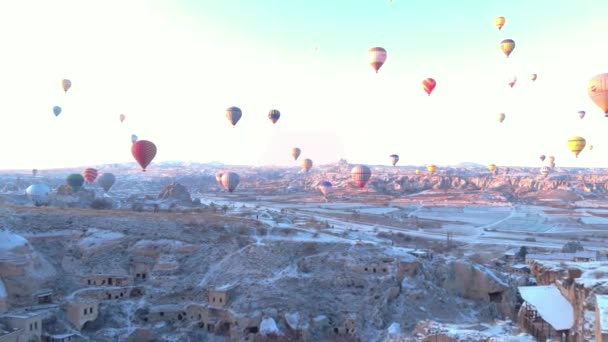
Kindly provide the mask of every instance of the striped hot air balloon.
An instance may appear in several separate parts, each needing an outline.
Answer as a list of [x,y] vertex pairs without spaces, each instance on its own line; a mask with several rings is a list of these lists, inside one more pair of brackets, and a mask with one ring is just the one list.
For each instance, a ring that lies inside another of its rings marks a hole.
[[145,172],[147,167],[154,158],[157,152],[157,148],[156,148],[155,144],[150,141],[146,140],[139,140],[132,144],[131,149],[132,154],[135,159],[142,168],[142,171]]
[[94,168],[86,168],[83,172],[83,176],[86,181],[89,185],[93,183],[97,177],[98,175],[98,171]]
[[368,166],[364,165],[357,165],[351,169],[351,178],[356,185],[360,188],[361,188],[365,187],[371,176],[371,170]]
[[422,85],[423,90],[427,93],[428,96],[430,96],[436,85],[436,81],[432,78],[425,78],[427,79],[423,80]]
[[277,122],[281,115],[279,110],[273,109],[269,111],[268,116],[268,117],[274,125]]
[[500,47],[502,51],[506,56],[508,58],[513,51],[515,47],[515,42],[511,39],[505,39],[501,41],[500,46]]
[[373,47],[368,50],[368,61],[375,71],[377,74],[381,67],[385,62],[387,58],[387,52],[384,48],[380,47]]

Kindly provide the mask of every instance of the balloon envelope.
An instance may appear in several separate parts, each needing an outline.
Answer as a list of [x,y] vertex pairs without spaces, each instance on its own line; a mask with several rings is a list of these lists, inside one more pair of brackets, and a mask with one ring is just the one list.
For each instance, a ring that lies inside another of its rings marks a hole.
[[587,92],[592,101],[604,112],[606,117],[608,117],[608,73],[605,73],[594,76],[588,83]]
[[392,166],[393,165],[394,167],[399,160],[399,156],[396,154],[392,154],[388,157],[391,159]]
[[374,47],[369,49],[368,50],[368,61],[375,71],[377,74],[381,67],[385,62],[387,58],[387,52],[384,48],[380,47]]
[[155,156],[157,152],[157,148],[156,148],[155,144],[150,141],[146,140],[139,140],[132,144],[131,151],[133,156],[138,163],[142,167],[142,171],[146,172],[146,167],[148,166]]
[[369,167],[365,165],[357,165],[351,169],[351,178],[356,185],[360,188],[363,188],[369,180],[371,176],[371,171]]
[[312,168],[313,164],[312,160],[307,158],[307,159],[302,160],[301,165],[304,171],[307,172]]
[[68,79],[63,79],[62,82],[62,87],[65,93],[66,92],[70,89],[70,88],[72,84],[70,80]]
[[97,181],[104,190],[106,192],[110,191],[109,190],[114,184],[116,180],[115,176],[111,173],[105,173],[101,174],[97,180]]
[[138,139],[137,135],[133,134],[131,136],[131,142],[134,143],[138,140]]
[[502,123],[506,117],[507,116],[503,113],[501,113],[498,115],[498,119],[500,123]]
[[297,147],[293,147],[295,148],[292,148],[290,153],[294,160],[297,160],[301,153],[301,149]]
[[423,80],[422,85],[423,90],[430,96],[436,85],[436,81],[432,78],[425,78],[427,79]]
[[225,112],[226,117],[234,127],[238,122],[242,116],[242,112],[240,108],[233,106],[226,109],[226,114]]
[[221,185],[221,181],[223,174],[222,172],[217,172],[215,175],[216,181],[219,182],[217,183]]
[[539,158],[541,161],[542,162],[545,160],[546,156],[544,155],[540,155]]
[[323,193],[324,196],[328,196],[327,195],[332,186],[332,184],[328,181],[321,181],[318,186],[319,190]]
[[548,166],[544,166],[542,167],[541,167],[540,171],[541,175],[545,176],[545,177],[551,172],[551,168]]
[[123,121],[124,123],[124,121],[126,117],[124,114],[121,114],[119,117],[119,118],[122,124]]
[[582,150],[583,150],[586,144],[586,140],[582,137],[578,136],[573,136],[568,139],[567,147],[574,153],[577,158],[579,154]]
[[268,117],[274,125],[277,122],[281,115],[279,111],[275,109],[271,110],[270,110],[268,114]]
[[537,74],[533,73],[534,74],[531,74],[530,78],[533,82],[534,81],[537,79]]
[[499,16],[495,18],[495,25],[500,31],[504,25],[506,21],[505,17],[501,16]]
[[583,119],[585,117],[586,113],[585,111],[578,111],[578,113],[577,113],[580,119]]
[[92,168],[86,168],[83,172],[83,176],[86,181],[88,184],[92,184],[94,182],[98,175],[98,171],[96,169]]
[[71,188],[73,192],[77,192],[82,186],[84,182],[84,178],[81,174],[73,173],[75,174],[71,174],[66,177],[66,182]]
[[26,193],[29,199],[37,206],[47,205],[50,201],[50,196],[51,190],[49,186],[45,184],[32,184],[26,189]]
[[61,112],[62,111],[61,107],[57,106],[54,106],[53,108],[53,112],[55,116],[58,116]]
[[235,190],[238,185],[240,181],[240,178],[238,174],[231,172],[223,173],[223,174],[221,178],[221,183],[222,185],[227,191],[232,192]]
[[501,41],[500,46],[500,47],[502,51],[507,57],[508,58],[513,51],[515,47],[515,42],[511,39],[505,39]]
[[427,171],[432,174],[436,172],[437,168],[437,166],[433,164],[429,164],[431,165],[427,165]]

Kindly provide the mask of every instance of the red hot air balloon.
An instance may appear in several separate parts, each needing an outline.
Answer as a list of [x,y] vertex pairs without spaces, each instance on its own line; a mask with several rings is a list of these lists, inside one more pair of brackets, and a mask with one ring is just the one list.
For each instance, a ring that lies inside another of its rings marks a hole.
[[368,61],[375,71],[377,73],[382,65],[384,64],[387,58],[387,52],[384,48],[380,47],[373,47],[368,50]]
[[432,78],[425,78],[427,79],[423,80],[422,85],[423,90],[430,96],[436,85],[436,81]]
[[146,168],[156,155],[157,151],[155,144],[150,141],[146,140],[139,140],[132,144],[131,149],[132,154],[135,159],[142,168],[142,171],[145,172]]
[[351,171],[351,177],[352,179],[358,187],[363,188],[371,177],[371,172],[370,168],[364,165],[356,165]]
[[120,114],[119,118],[121,123],[124,122],[124,121],[126,117],[124,114]]
[[92,168],[86,168],[83,172],[83,176],[85,180],[89,185],[93,183],[97,177],[98,176],[98,172],[96,169]]

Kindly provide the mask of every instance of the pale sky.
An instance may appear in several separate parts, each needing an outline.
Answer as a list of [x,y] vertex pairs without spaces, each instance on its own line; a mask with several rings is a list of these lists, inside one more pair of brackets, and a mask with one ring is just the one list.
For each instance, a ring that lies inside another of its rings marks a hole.
[[[0,168],[44,168],[98,165],[104,163],[132,162],[130,134],[155,142],[159,151],[154,161],[175,160],[260,165],[295,165],[288,152],[295,146],[302,148],[301,158],[310,158],[318,165],[344,158],[353,163],[390,165],[389,154],[400,155],[399,165],[450,164],[464,162],[504,165],[541,166],[539,154],[554,155],[558,166],[585,166],[608,167],[608,120],[586,94],[586,84],[594,75],[608,71],[608,50],[606,46],[608,1],[602,0],[521,0],[507,1],[349,0],[107,0],[102,2],[84,0],[24,1],[0,1],[0,40],[3,52],[0,58],[0,99],[4,129],[0,139],[3,149]],[[367,60],[367,48],[382,46],[389,52],[386,63],[376,75]],[[577,160],[565,145],[570,135],[582,135],[595,149],[583,151]],[[234,129],[225,117],[225,108],[238,105],[244,113]],[[500,51],[499,42],[509,37],[517,44],[509,60]],[[438,85],[430,97],[420,88],[423,78],[434,77]],[[269,109],[281,110],[281,118],[274,126],[267,117]],[[506,16],[506,23],[501,32],[493,26],[495,16]],[[63,78],[72,80],[72,88],[65,95],[60,85]],[[513,90],[506,84],[512,73],[519,78]],[[51,108],[61,105],[62,113],[56,118]],[[499,125],[497,115],[504,111],[506,120]],[[576,115],[580,109],[588,113],[582,121]],[[536,83],[529,80],[530,73],[538,73]],[[119,114],[127,115],[121,124]]]

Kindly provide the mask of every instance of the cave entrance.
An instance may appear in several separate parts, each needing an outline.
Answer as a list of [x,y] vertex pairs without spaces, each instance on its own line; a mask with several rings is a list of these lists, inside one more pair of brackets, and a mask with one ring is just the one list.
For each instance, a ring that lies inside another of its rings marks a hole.
[[488,293],[490,302],[493,302],[498,303],[502,302],[503,294],[503,292],[502,291],[498,291],[496,292],[492,292]]

